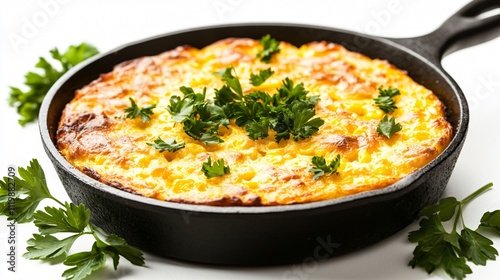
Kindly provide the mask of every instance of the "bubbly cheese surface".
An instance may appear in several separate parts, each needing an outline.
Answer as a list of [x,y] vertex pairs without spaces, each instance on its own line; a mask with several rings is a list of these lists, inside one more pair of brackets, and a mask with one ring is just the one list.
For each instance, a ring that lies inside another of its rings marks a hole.
[[[298,47],[284,42],[280,43],[280,53],[274,55],[269,64],[256,60],[256,53],[263,48],[255,39],[230,38],[214,43],[202,49],[182,46],[155,56],[143,57],[119,64],[112,70],[76,92],[74,99],[67,105],[61,118],[57,135],[58,148],[66,159],[85,174],[106,184],[147,197],[176,202],[213,205],[278,205],[311,202],[338,198],[357,193],[386,187],[422,167],[438,156],[451,140],[452,128],[445,118],[444,106],[431,91],[416,83],[404,72],[386,61],[374,59],[347,50],[339,45],[326,42],[314,42]],[[207,98],[214,99],[214,90],[226,84],[214,73],[233,65],[245,94],[257,89],[274,94],[286,77],[303,84],[309,96],[317,95],[316,115],[325,121],[317,133],[308,139],[275,141],[273,132],[265,139],[251,140],[246,131],[231,122],[228,128],[220,127],[220,136],[224,143],[207,145],[188,136],[180,123],[175,123],[167,109],[171,95],[183,96],[179,89],[182,86],[192,87],[197,93],[207,87]],[[403,128],[389,139],[377,133],[377,126],[386,113],[373,104],[380,86],[398,88],[401,94],[394,98],[397,108],[391,115]],[[310,171],[312,156],[323,156],[329,162],[338,154],[342,155],[338,173],[314,180]],[[143,123],[140,118],[132,119],[123,118],[125,108],[130,106],[129,98],[133,98],[139,107],[156,103],[150,122]],[[230,174],[208,179],[200,169],[209,156],[214,160],[223,158],[230,169]],[[146,144],[154,141],[158,137],[165,139],[173,137],[179,142],[185,142],[184,148],[174,152],[159,152]],[[249,83],[250,74],[270,67],[275,73],[262,85],[255,87]]]

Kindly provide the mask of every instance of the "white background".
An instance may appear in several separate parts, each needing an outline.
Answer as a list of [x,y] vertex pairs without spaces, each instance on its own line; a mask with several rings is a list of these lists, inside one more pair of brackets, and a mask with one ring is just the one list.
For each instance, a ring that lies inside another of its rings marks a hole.
[[[130,41],[185,28],[236,22],[280,22],[301,23],[328,26],[388,37],[410,37],[426,34],[437,28],[446,19],[469,1],[465,0],[411,0],[273,1],[265,0],[151,1],[108,1],[2,0],[0,6],[0,175],[5,176],[9,165],[26,166],[31,158],[38,158],[45,170],[52,194],[61,199],[68,199],[48,158],[44,153],[36,124],[30,124],[23,128],[18,125],[15,109],[8,107],[7,102],[9,92],[8,85],[21,86],[24,80],[23,75],[34,66],[40,56],[48,56],[48,51],[54,47],[64,51],[68,46],[86,42],[94,44],[102,53]],[[489,181],[499,185],[473,202],[465,211],[465,222],[475,229],[483,212],[500,208],[500,127],[500,38],[487,43],[451,54],[442,60],[445,69],[454,77],[465,93],[471,105],[470,129],[465,146],[444,195],[461,199]],[[368,248],[323,262],[305,272],[300,266],[258,267],[243,268],[201,265],[146,255],[147,267],[135,267],[123,259],[118,270],[113,272],[110,260],[106,269],[100,271],[93,279],[283,279],[284,274],[298,268],[302,273],[299,279],[446,279],[446,275],[439,273],[428,276],[423,270],[407,267],[414,245],[407,242],[407,233],[417,228],[416,222],[392,237]],[[59,279],[66,266],[18,258],[16,273],[8,272],[6,263],[7,245],[7,220],[0,218],[0,279]],[[500,261],[488,263],[486,267],[472,267],[474,273],[466,279],[500,279]],[[36,229],[31,224],[18,225],[18,257],[24,253],[26,241]],[[76,244],[78,250],[90,250],[91,239]],[[15,42],[10,39],[18,35],[24,40]],[[494,238],[496,245],[500,249],[500,238]],[[397,9],[388,9],[392,1]],[[33,24],[32,28],[26,32],[27,26]]]

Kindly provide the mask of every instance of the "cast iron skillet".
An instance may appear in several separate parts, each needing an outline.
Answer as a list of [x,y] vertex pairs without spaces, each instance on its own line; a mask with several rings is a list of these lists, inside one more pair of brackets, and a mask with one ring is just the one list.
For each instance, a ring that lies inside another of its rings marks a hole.
[[[456,83],[441,67],[440,60],[444,54],[500,36],[500,14],[482,20],[475,16],[500,6],[498,0],[476,0],[459,11],[434,32],[418,38],[400,39],[378,38],[326,27],[291,24],[240,24],[206,27],[175,32],[132,43],[93,58],[74,68],[56,83],[44,100],[40,114],[40,130],[45,150],[52,161],[67,192],[74,202],[86,204],[92,211],[92,221],[108,232],[120,235],[130,243],[146,251],[168,257],[197,262],[232,265],[256,265],[298,262],[324,258],[354,250],[388,237],[412,222],[424,206],[437,201],[444,191],[465,139],[469,119],[466,101],[462,92]],[[141,197],[103,184],[81,173],[62,157],[55,146],[57,125],[63,108],[73,97],[75,90],[89,83],[103,73],[111,71],[113,66],[121,62],[142,56],[153,55],[187,44],[200,48],[227,37],[248,37],[257,39],[266,34],[298,46],[313,41],[324,40],[344,45],[350,50],[362,53],[372,58],[386,59],[401,69],[405,69],[414,80],[432,90],[446,104],[448,118],[454,129],[454,137],[443,153],[426,166],[387,188],[358,194],[340,199],[296,205],[261,207],[222,207],[180,204]]]

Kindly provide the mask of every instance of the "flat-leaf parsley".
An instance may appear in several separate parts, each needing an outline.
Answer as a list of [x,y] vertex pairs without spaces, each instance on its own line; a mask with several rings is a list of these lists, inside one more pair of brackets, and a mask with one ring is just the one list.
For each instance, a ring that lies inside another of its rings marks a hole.
[[264,48],[257,53],[257,58],[260,58],[261,61],[265,63],[269,63],[271,59],[273,54],[281,52],[279,46],[280,42],[271,37],[268,33],[267,35],[263,36],[259,41],[259,43]]
[[174,152],[185,147],[185,143],[184,142],[180,143],[176,143],[178,142],[173,138],[169,138],[165,140],[162,139],[158,136],[154,141],[154,143],[145,143],[150,146],[151,146],[160,152],[168,151],[170,152]]
[[337,155],[328,165],[325,158],[321,156],[314,156],[311,161],[313,166],[309,171],[314,173],[313,174],[313,179],[318,180],[321,176],[325,175],[329,175],[336,174],[338,169],[340,166],[341,155]]
[[139,116],[141,117],[141,121],[144,123],[148,122],[152,119],[149,117],[154,114],[152,110],[157,106],[154,104],[148,104],[141,108],[139,108],[135,101],[131,98],[129,98],[130,102],[131,102],[131,106],[126,108],[124,111],[126,114],[126,118],[133,119],[137,118]]
[[381,135],[386,137],[387,138],[391,138],[393,134],[402,130],[402,126],[398,123],[395,122],[395,118],[393,117],[392,116],[389,120],[387,115],[385,115],[383,119],[379,122],[379,124],[377,128],[377,132]]
[[206,163],[205,161],[202,165],[202,171],[205,175],[208,178],[219,177],[230,173],[230,167],[224,165],[224,159],[219,159],[212,163],[212,159],[209,157]]
[[[20,177],[14,177],[16,188],[13,194],[9,192],[9,182],[10,178],[4,177],[0,184],[0,214],[7,216],[9,220],[13,220],[19,223],[33,222],[40,232],[27,241],[28,245],[27,251],[23,256],[28,259],[47,260],[55,263],[62,262],[70,267],[61,275],[67,279],[78,280],[84,279],[93,272],[105,266],[107,256],[111,257],[115,269],[117,269],[119,258],[123,257],[135,265],[144,266],[144,258],[142,252],[126,243],[124,239],[113,234],[109,235],[90,222],[90,211],[84,204],[63,203],[52,196],[48,189],[43,170],[36,159],[33,159],[27,168],[18,168]],[[77,239],[85,235],[91,235],[95,240],[91,251],[75,253],[68,255],[72,246]],[[46,206],[43,210],[37,210],[38,204],[46,198],[57,203],[59,207]],[[15,215],[11,215],[11,200],[14,196]],[[62,233],[64,238],[60,239],[56,235]]]
[[274,71],[271,70],[271,68],[267,68],[269,69],[262,70],[261,69],[257,75],[252,73],[251,72],[250,79],[250,83],[254,86],[259,86],[265,82],[268,78],[274,74]]
[[[476,265],[486,265],[487,260],[495,260],[498,255],[498,251],[492,246],[493,242],[478,231],[482,229],[492,229],[496,234],[500,234],[500,232],[493,230],[500,225],[498,217],[492,217],[498,213],[499,209],[492,213],[486,212],[481,220],[481,224],[475,231],[465,226],[463,215],[463,208],[470,202],[493,186],[490,182],[461,201],[451,197],[440,200],[438,204],[424,208],[419,215],[422,218],[419,223],[420,227],[418,230],[410,232],[408,236],[409,241],[418,244],[413,252],[413,259],[408,264],[414,268],[420,267],[431,273],[437,269],[442,269],[453,278],[461,279],[465,278],[467,274],[471,274],[472,270],[467,263],[468,260]],[[454,216],[455,217],[451,231],[447,231],[443,223],[451,220]]]
[[383,89],[381,85],[378,89],[379,93],[378,97],[374,99],[375,103],[375,105],[379,107],[380,109],[386,113],[392,113],[397,107],[395,106],[395,102],[393,99],[394,96],[400,95],[400,93],[399,89],[390,87],[386,89]]
[[49,61],[42,57],[40,57],[38,62],[35,67],[44,71],[42,74],[34,72],[28,72],[25,76],[25,80],[24,84],[30,89],[23,91],[19,88],[15,87],[10,87],[11,90],[9,100],[9,104],[17,109],[18,114],[22,117],[18,122],[23,125],[36,120],[43,100],[45,96],[54,83],[65,73],[71,68],[88,58],[97,55],[98,51],[93,45],[83,43],[77,46],[70,46],[62,55],[57,48],[50,50],[51,57],[60,64],[60,67],[56,67],[50,64]]

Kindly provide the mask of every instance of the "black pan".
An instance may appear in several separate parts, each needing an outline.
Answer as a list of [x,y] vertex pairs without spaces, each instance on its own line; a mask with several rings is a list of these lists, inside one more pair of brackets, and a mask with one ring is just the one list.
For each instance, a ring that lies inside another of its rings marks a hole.
[[[462,92],[456,83],[442,68],[440,62],[442,56],[453,51],[488,40],[500,35],[500,14],[483,20],[475,16],[500,6],[499,0],[475,0],[455,14],[433,33],[422,37],[406,39],[390,39],[373,37],[333,28],[292,24],[240,24],[206,27],[175,32],[132,43],[93,58],[72,69],[54,85],[43,102],[40,114],[40,130],[45,150],[52,161],[69,196],[75,203],[85,203],[92,211],[92,221],[108,232],[120,235],[130,243],[146,251],[167,257],[205,263],[233,265],[255,265],[289,263],[326,258],[366,246],[396,233],[414,220],[418,212],[426,205],[436,202],[444,191],[465,140],[469,119],[467,103]],[[341,44],[353,51],[362,53],[372,58],[386,59],[398,67],[407,71],[414,80],[433,91],[446,105],[448,119],[452,125],[454,134],[452,141],[442,154],[426,166],[387,188],[358,194],[339,199],[296,205],[261,207],[222,207],[180,204],[141,197],[103,184],[85,175],[69,164],[60,154],[55,146],[57,125],[64,106],[73,98],[75,90],[89,83],[103,73],[111,71],[114,65],[137,57],[157,54],[185,44],[200,48],[227,37],[248,37],[257,39],[266,34],[298,46],[313,41],[324,40]]]

